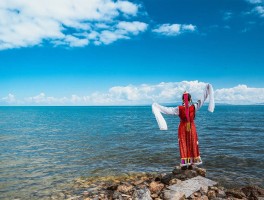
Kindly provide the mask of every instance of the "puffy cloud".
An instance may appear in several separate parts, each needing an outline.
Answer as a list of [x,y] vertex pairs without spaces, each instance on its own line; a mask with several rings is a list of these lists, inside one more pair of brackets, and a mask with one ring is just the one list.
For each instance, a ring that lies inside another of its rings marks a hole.
[[46,96],[46,94],[44,93],[39,93],[41,94],[31,97],[25,97],[23,101],[19,101],[22,103],[20,104],[39,105],[62,105],[68,102],[68,99],[65,97],[59,98]]
[[[36,96],[24,98],[24,100],[17,100],[13,94],[11,94],[1,99],[2,104],[21,105],[135,105],[150,104],[155,101],[162,103],[176,103],[181,101],[181,97],[184,91],[188,91],[192,95],[192,99],[195,101],[199,99],[203,93],[206,83],[197,81],[183,81],[181,82],[162,82],[154,85],[144,84],[136,86],[132,85],[124,86],[116,86],[111,88],[106,92],[95,92],[86,96],[73,95],[69,97],[60,97],[62,98],[46,96],[43,92]],[[255,104],[264,103],[264,88],[252,88],[245,85],[240,85],[230,88],[215,89],[215,103],[240,104]]]
[[245,85],[238,85],[238,86],[231,88],[227,88],[219,89],[215,91],[215,96],[216,102],[222,103],[237,104],[249,104],[264,103],[264,88],[251,88]]
[[252,4],[258,4],[264,2],[261,0],[245,0]]
[[264,17],[264,6],[256,6],[253,10],[253,12],[256,12],[259,16]]
[[251,13],[259,15],[260,17],[264,17],[264,1],[262,0],[246,0],[248,3],[249,1],[249,3],[254,5],[254,8],[250,11],[252,12],[247,12],[247,14],[250,14]]
[[151,30],[154,32],[162,35],[171,36],[176,36],[186,32],[193,32],[197,29],[196,26],[195,26],[191,24],[187,25],[188,24],[161,24],[163,25],[159,25],[158,28]]
[[2,98],[1,101],[6,103],[9,104],[15,104],[16,103],[16,99],[14,95],[12,94],[8,94],[7,96]]
[[[6,49],[42,45],[45,41],[57,45],[64,45],[72,47],[77,47],[85,46],[92,42],[96,44],[101,43],[108,44],[117,40],[117,39],[130,38],[130,37],[126,35],[131,33],[135,35],[146,30],[146,24],[141,22],[130,22],[130,19],[137,16],[139,5],[125,0],[121,1],[107,0],[58,0],[54,1],[50,0],[43,1],[37,0],[33,1],[25,0],[0,0],[0,49]],[[113,37],[106,34],[110,32],[116,35],[117,31],[119,36],[114,39],[108,39],[106,43],[105,38]],[[119,20],[123,18],[129,20],[122,23]],[[128,31],[123,34],[120,33],[120,29]]]

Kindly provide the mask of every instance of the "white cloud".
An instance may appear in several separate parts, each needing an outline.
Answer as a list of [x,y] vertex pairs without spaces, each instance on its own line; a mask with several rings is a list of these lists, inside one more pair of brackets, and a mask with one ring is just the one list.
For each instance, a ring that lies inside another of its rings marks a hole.
[[197,29],[196,26],[195,26],[191,24],[163,24],[159,26],[158,27],[158,28],[152,30],[153,32],[158,33],[162,35],[171,36],[176,36],[183,33],[188,32],[193,32]]
[[225,12],[223,16],[223,20],[227,21],[231,19],[233,15],[233,13],[229,11],[228,11],[226,12]]
[[136,35],[140,33],[140,32],[144,32],[147,28],[148,25],[146,23],[135,21],[131,22],[121,21],[114,27],[114,30],[105,30],[98,34],[98,39],[96,40],[96,44],[98,45],[103,43],[104,44],[109,44],[117,40],[122,39],[130,39],[131,35]]
[[216,102],[224,103],[237,104],[247,104],[264,103],[264,88],[251,88],[245,85],[238,85],[238,86],[231,88],[225,88],[216,90],[215,93]]
[[253,10],[253,12],[255,12],[262,17],[264,17],[264,6],[256,6]]
[[259,15],[260,17],[264,17],[264,1],[262,0],[245,0],[248,2],[254,5],[254,8],[250,11],[252,12],[248,12],[245,14],[253,14],[251,13]]
[[[127,30],[135,35],[146,30],[146,28],[141,28],[147,24],[140,22],[130,22],[132,17],[136,17],[138,13],[139,5],[125,0],[121,1],[107,0],[55,0],[57,1],[49,0],[43,1],[37,0],[33,1],[25,0],[0,0],[0,49],[7,49],[41,45],[45,40],[56,45],[64,45],[74,47],[79,46],[77,47],[85,46],[92,42],[100,42],[106,44],[108,44],[116,40],[108,40],[108,42],[100,41],[101,37],[103,40],[105,36],[99,37],[84,37],[84,35],[88,35],[92,33],[98,35],[105,35],[104,31],[115,32],[120,23],[119,21],[123,16],[127,21],[122,23],[128,23],[126,31],[130,26],[139,28],[132,31]],[[123,37],[116,37],[116,39],[131,38],[123,35]]]
[[261,0],[245,0],[252,4],[258,4],[264,2]]
[[[150,104],[154,101],[161,103],[173,103],[180,102],[184,91],[188,91],[192,95],[192,99],[195,101],[199,99],[203,93],[206,83],[197,81],[184,81],[180,82],[161,82],[161,83],[152,85],[148,84],[144,84],[136,86],[132,85],[124,86],[116,86],[111,88],[106,92],[95,92],[89,95],[85,96],[72,95],[69,97],[56,97],[48,96],[44,93],[31,97],[27,97],[22,100],[17,100],[13,94],[11,94],[1,99],[1,104],[20,105],[129,105]],[[230,88],[215,89],[215,103],[240,104],[249,104],[264,103],[264,88],[252,88],[245,85],[240,85]]]
[[16,103],[16,99],[14,95],[12,94],[8,94],[7,96],[2,98],[1,101],[6,103],[9,104],[15,104]]
[[145,23],[137,21],[131,22],[122,21],[117,24],[117,28],[121,31],[125,31],[125,33],[130,33],[136,35],[140,33],[138,32],[144,32],[147,28],[148,25]]

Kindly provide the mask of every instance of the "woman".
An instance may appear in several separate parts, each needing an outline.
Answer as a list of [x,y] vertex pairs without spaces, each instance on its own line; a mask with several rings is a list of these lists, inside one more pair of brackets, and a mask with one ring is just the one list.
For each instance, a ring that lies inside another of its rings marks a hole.
[[207,84],[204,91],[202,98],[193,104],[190,94],[186,92],[182,95],[182,99],[183,103],[182,106],[172,107],[165,107],[155,103],[152,104],[152,110],[155,116],[159,126],[160,130],[167,130],[167,126],[166,122],[161,114],[161,113],[166,114],[174,115],[178,115],[180,119],[180,122],[178,130],[178,138],[180,153],[181,160],[181,164],[182,169],[192,168],[192,165],[198,165],[203,163],[200,156],[198,138],[194,121],[196,112],[201,108],[208,96],[210,97],[208,110],[213,113],[214,109],[214,104],[213,89],[211,84]]

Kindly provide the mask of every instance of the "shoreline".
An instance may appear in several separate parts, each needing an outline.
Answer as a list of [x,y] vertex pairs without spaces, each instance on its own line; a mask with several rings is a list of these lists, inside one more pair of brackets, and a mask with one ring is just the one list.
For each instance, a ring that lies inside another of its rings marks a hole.
[[163,173],[154,172],[152,173],[133,173],[120,176],[94,177],[90,177],[88,178],[82,177],[75,179],[71,189],[54,194],[50,195],[50,199],[87,200],[163,200],[161,199],[170,200],[182,200],[187,199],[204,200],[213,199],[217,200],[226,199],[241,199],[264,200],[264,189],[256,185],[252,185],[236,188],[226,188],[220,185],[216,182],[210,179],[206,178],[206,169],[196,167],[190,170],[183,170],[178,166],[173,169],[173,172]]

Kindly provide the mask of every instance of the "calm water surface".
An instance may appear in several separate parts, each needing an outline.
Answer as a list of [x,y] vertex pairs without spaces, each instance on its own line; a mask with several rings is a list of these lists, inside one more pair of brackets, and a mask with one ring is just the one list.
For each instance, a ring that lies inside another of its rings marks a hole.
[[[179,119],[175,116],[165,116],[169,127],[169,131],[159,131],[150,107],[144,107],[0,107],[0,199],[39,199],[47,197],[51,193],[65,189],[72,180],[79,177],[119,175],[123,173],[134,172],[158,172],[171,171],[179,161],[179,153],[177,143],[177,130]],[[207,176],[225,186],[238,186],[251,184],[264,185],[263,177],[264,171],[264,106],[217,106],[214,113],[209,113],[204,106],[197,114],[196,119],[201,155],[204,162],[203,166],[208,170]]]

